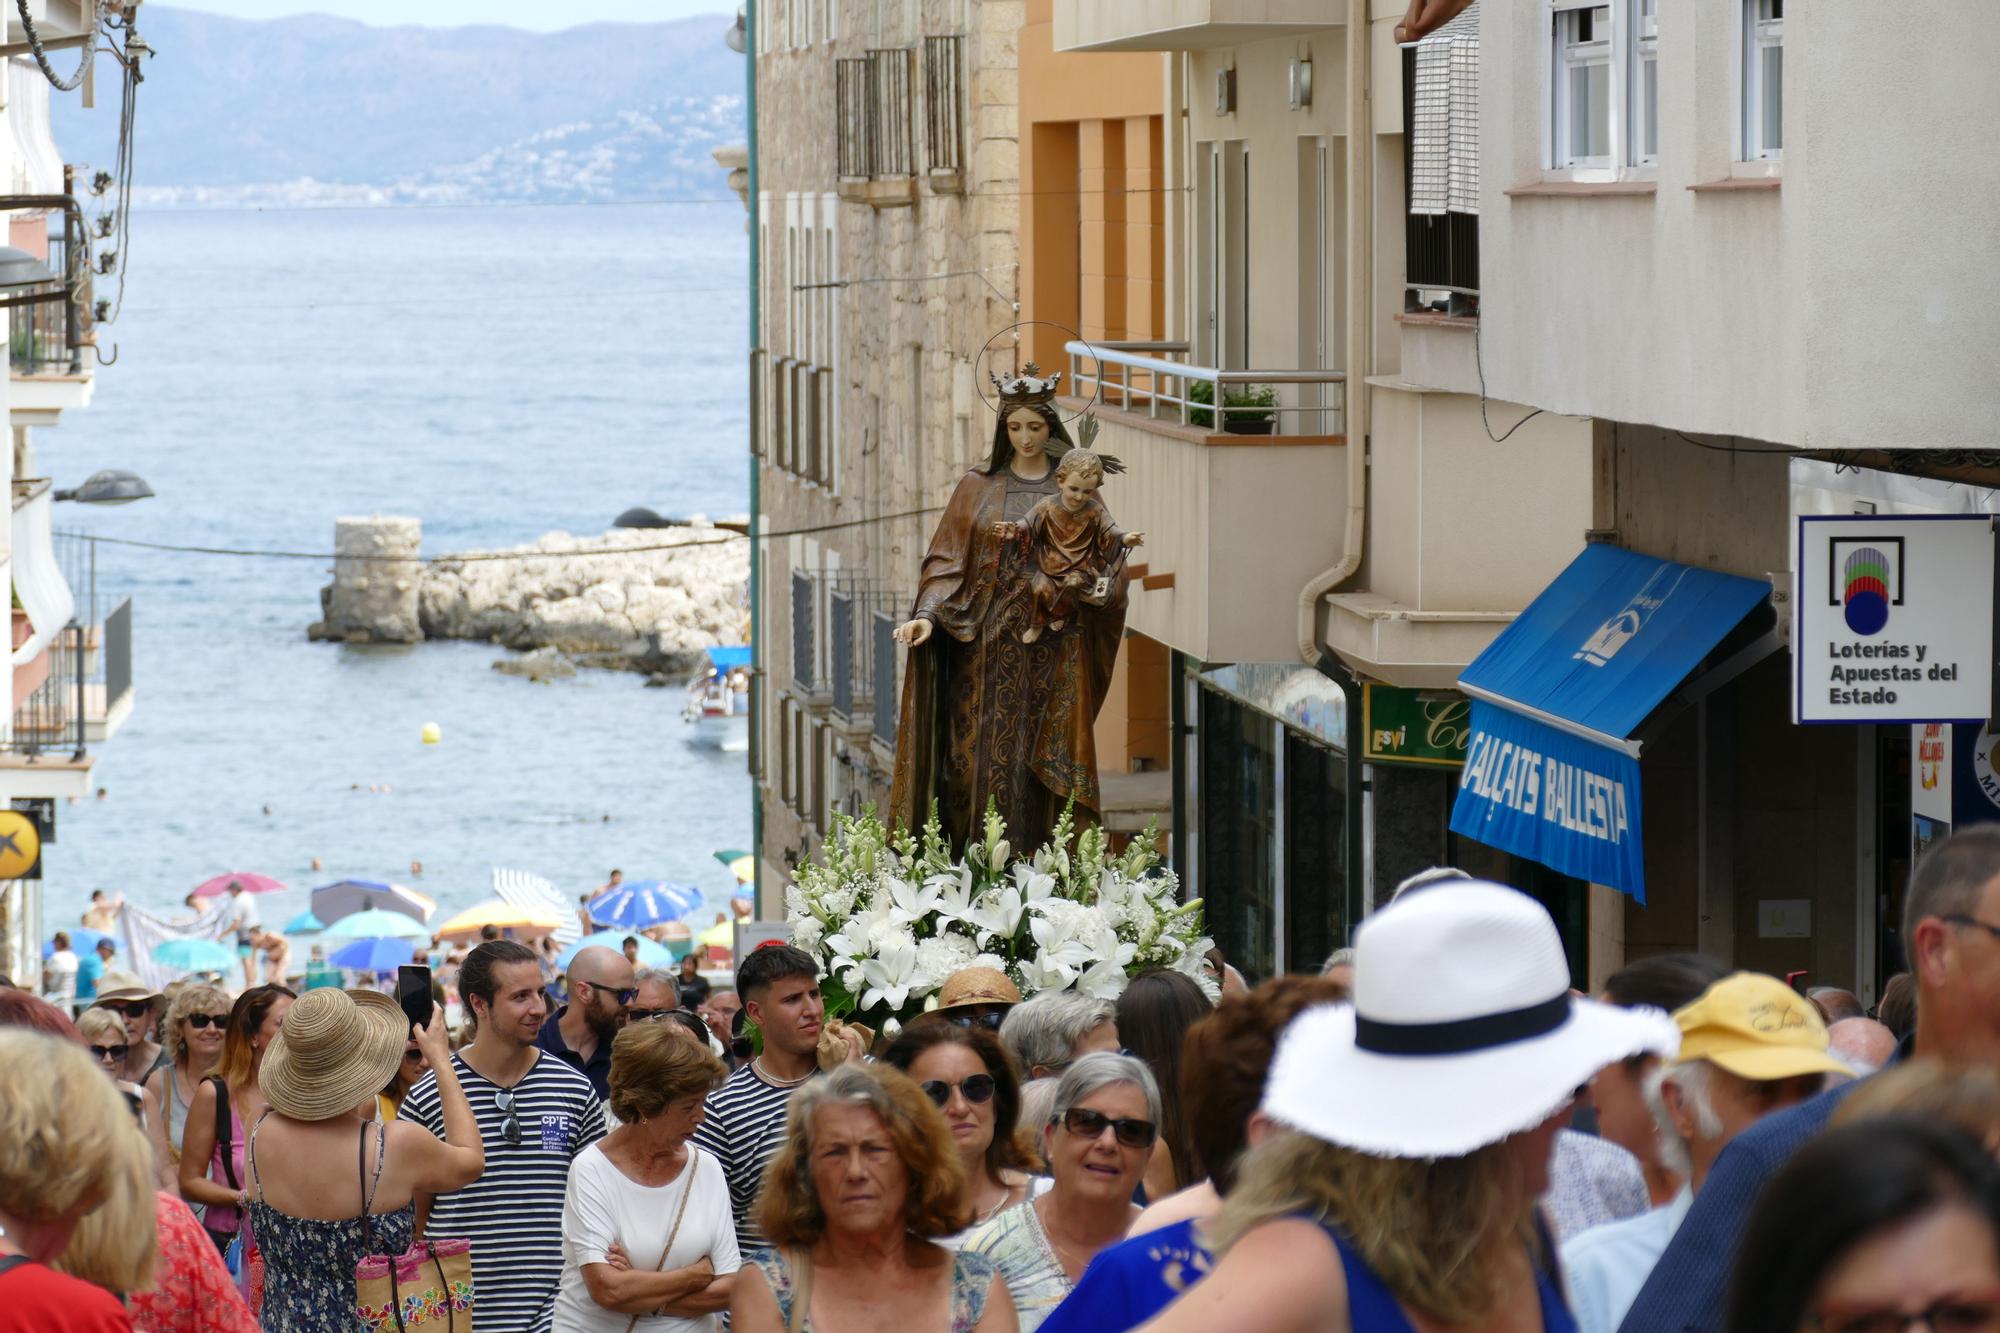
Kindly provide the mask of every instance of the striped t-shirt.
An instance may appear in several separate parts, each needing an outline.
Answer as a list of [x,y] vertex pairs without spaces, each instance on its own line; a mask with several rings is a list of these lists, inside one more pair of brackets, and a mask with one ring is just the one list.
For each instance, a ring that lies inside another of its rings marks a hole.
[[754,1059],[742,1065],[706,1099],[706,1118],[694,1135],[694,1141],[717,1156],[727,1178],[739,1247],[743,1253],[769,1245],[753,1216],[766,1168],[783,1147],[789,1101],[799,1085],[782,1086],[769,1082],[756,1071]]
[[[481,1333],[539,1333],[550,1328],[555,1298],[563,1268],[562,1223],[569,1169],[575,1156],[605,1133],[603,1109],[587,1077],[568,1063],[543,1053],[513,1089],[520,1132],[518,1145],[509,1144],[504,1129],[508,1119],[495,1100],[505,1090],[479,1075],[457,1054],[452,1063],[474,1113],[486,1154],[481,1178],[463,1189],[432,1198],[425,1233],[430,1238],[465,1238],[471,1240],[477,1322]],[[442,1140],[446,1133],[435,1076],[429,1073],[407,1094],[399,1117],[422,1125]]]

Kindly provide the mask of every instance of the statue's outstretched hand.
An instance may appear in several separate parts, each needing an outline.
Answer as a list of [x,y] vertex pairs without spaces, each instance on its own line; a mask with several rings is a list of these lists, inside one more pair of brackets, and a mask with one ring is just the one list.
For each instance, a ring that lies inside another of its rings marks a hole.
[[1126,533],[1123,538],[1123,545],[1128,548],[1134,548],[1144,544],[1145,536],[1143,532]]
[[905,622],[894,631],[893,637],[899,642],[911,647],[921,646],[929,639],[933,630],[932,622],[928,618],[919,616]]

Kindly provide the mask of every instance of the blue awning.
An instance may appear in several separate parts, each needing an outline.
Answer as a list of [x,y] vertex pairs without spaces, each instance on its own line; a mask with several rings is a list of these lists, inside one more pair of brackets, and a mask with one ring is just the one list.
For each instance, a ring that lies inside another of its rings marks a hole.
[[1474,700],[1466,765],[1451,820],[1452,830],[1593,882],[1613,885],[1644,902],[1637,729],[1770,594],[1769,583],[1647,557],[1613,546],[1589,545],[1461,675],[1458,687]]
[[706,653],[713,668],[718,672],[726,672],[734,668],[751,666],[752,649],[746,645],[734,645],[732,646],[717,646],[706,649]]

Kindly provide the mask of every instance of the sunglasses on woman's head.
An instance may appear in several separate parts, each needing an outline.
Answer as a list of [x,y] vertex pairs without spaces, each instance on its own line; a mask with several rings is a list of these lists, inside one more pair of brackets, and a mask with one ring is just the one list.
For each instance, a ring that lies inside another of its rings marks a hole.
[[109,1058],[121,1061],[125,1060],[129,1053],[130,1048],[128,1044],[120,1044],[109,1046],[104,1046],[92,1044],[89,1048],[95,1058],[102,1060]]
[[1138,1149],[1151,1147],[1157,1139],[1156,1126],[1150,1121],[1132,1118],[1112,1118],[1093,1110],[1074,1108],[1065,1113],[1062,1123],[1071,1134],[1087,1139],[1096,1140],[1108,1127],[1113,1131],[1118,1143],[1123,1146]]
[[989,1074],[980,1073],[970,1076],[955,1084],[941,1080],[928,1080],[918,1085],[935,1105],[941,1108],[947,1104],[954,1088],[960,1091],[967,1102],[975,1105],[984,1104],[992,1098],[996,1089],[995,1079]]
[[213,1026],[220,1029],[226,1025],[228,1014],[221,1014],[201,1013],[197,1012],[187,1015],[185,1020],[189,1026],[196,1030],[201,1030]]

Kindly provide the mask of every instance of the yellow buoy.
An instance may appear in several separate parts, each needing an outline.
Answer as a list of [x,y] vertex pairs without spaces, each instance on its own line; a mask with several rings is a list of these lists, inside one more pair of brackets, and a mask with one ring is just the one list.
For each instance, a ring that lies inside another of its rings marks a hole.
[[435,745],[441,742],[442,732],[438,724],[434,722],[426,722],[421,729],[421,738],[423,743],[427,745]]

